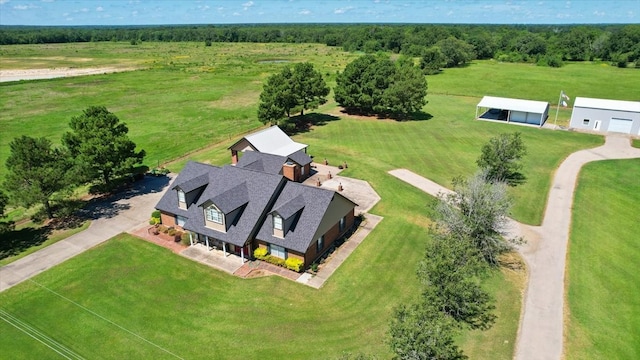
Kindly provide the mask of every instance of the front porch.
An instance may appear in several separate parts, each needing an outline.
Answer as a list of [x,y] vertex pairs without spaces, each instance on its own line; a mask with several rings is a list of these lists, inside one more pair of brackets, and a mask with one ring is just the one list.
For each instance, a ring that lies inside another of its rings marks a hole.
[[190,246],[179,253],[180,255],[203,264],[231,274],[233,274],[244,265],[244,261],[241,257],[234,254],[225,253],[221,250],[209,248],[205,245],[200,243],[193,244],[195,245]]
[[201,245],[208,251],[216,251],[221,253],[224,258],[233,255],[234,258],[238,260],[240,266],[246,261],[251,260],[251,245],[245,245],[244,247],[236,246],[220,240],[203,235],[191,232],[189,232],[189,236],[190,246],[193,247],[197,245]]

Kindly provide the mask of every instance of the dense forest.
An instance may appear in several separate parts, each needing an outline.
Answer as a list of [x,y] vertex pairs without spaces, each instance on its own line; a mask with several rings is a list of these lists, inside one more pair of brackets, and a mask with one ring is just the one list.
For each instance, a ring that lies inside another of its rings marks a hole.
[[[128,41],[133,44],[143,41],[177,42],[186,41],[201,41],[208,44],[213,42],[300,43],[321,43],[331,46],[338,46],[347,51],[361,51],[367,53],[386,51],[419,57],[433,56],[435,47],[444,52],[449,47],[463,50],[463,60],[494,58],[505,62],[533,62],[553,66],[561,66],[563,61],[579,61],[596,60],[611,61],[622,67],[634,62],[640,68],[640,24],[614,25],[440,25],[395,24],[376,25],[372,24],[290,24],[248,25],[189,25],[171,26],[57,27],[0,26],[0,45],[113,41]],[[461,63],[445,61],[445,67],[457,66]]]

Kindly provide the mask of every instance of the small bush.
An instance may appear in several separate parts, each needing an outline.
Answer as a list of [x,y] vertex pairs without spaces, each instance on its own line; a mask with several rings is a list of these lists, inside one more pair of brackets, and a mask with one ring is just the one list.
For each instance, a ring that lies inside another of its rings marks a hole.
[[150,226],[151,225],[155,225],[158,224],[157,220],[159,220],[155,218],[151,218],[149,221]]
[[181,242],[183,245],[187,245],[187,246],[191,244],[190,242],[190,238],[189,233],[183,233],[181,236]]
[[264,260],[270,263],[278,266],[285,267],[285,260],[271,255],[267,255]]
[[311,271],[316,272],[317,272],[319,267],[318,263],[314,262],[313,264],[312,262],[310,269],[311,267]]
[[161,232],[166,233],[168,232],[168,227],[164,226],[161,226],[157,229]]
[[294,271],[299,272],[301,271],[304,264],[305,263],[301,260],[296,258],[287,258],[285,262],[286,268],[287,268]]
[[170,229],[168,229],[167,234],[170,236],[175,236],[177,232],[176,229],[172,228]]
[[155,210],[154,212],[153,210],[151,217],[154,218],[160,219],[161,217],[161,212],[159,210]]
[[268,253],[268,250],[265,248],[258,248],[254,250],[254,257],[261,260],[264,260]]

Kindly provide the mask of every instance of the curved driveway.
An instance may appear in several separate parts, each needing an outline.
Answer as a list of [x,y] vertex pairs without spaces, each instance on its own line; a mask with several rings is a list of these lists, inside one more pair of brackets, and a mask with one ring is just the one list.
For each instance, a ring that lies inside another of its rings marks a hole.
[[[577,151],[566,158],[556,171],[549,194],[544,218],[541,226],[529,226],[511,220],[509,232],[513,236],[523,236],[528,242],[518,249],[524,258],[529,270],[529,277],[517,340],[515,360],[553,360],[562,358],[563,344],[563,323],[564,285],[566,254],[570,228],[573,197],[580,169],[586,163],[599,160],[640,158],[640,149],[632,148],[628,136],[612,134],[607,136],[605,145],[592,149]],[[434,196],[441,192],[449,192],[449,190],[405,169],[396,169],[388,173]]]

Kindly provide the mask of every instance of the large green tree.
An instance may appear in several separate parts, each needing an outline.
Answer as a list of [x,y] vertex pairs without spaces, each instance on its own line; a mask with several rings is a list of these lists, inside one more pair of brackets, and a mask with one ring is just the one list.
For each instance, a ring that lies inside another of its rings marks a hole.
[[491,327],[495,320],[493,312],[495,308],[494,301],[488,293],[481,287],[481,279],[485,276],[487,266],[480,253],[468,239],[458,239],[452,233],[445,234],[434,231],[432,235],[433,240],[427,247],[425,257],[419,264],[417,274],[424,287],[422,300],[455,320],[457,324],[474,329],[487,329]]
[[52,148],[51,142],[45,138],[34,138],[23,136],[13,140],[10,144],[10,154],[6,162],[6,166],[9,171],[5,181],[4,186],[9,193],[12,201],[25,207],[30,207],[36,204],[42,204],[49,218],[53,218],[53,211],[49,203],[54,195],[68,188],[71,182],[69,176],[72,165],[67,156],[60,149]]
[[394,359],[411,360],[459,360],[467,358],[457,346],[454,341],[456,334],[456,326],[452,320],[429,304],[424,302],[420,302],[408,306],[402,305],[395,309],[390,325],[388,342],[395,355]]
[[[0,190],[0,219],[1,219],[5,217],[5,209],[7,205],[9,200],[7,196],[4,192]],[[13,223],[8,221],[0,221],[0,235],[8,230],[12,227]]]
[[319,106],[327,102],[326,96],[328,95],[330,90],[327,86],[320,72],[314,69],[311,63],[305,62],[294,65],[293,69],[286,67],[279,73],[270,76],[264,86],[260,98],[260,102],[258,110],[258,117],[261,122],[266,123],[277,123],[279,120],[290,117],[292,113],[299,112],[303,115],[305,110],[315,109]]
[[338,75],[336,80],[337,84],[333,91],[336,102],[350,112],[369,114],[385,114],[399,115],[403,117],[413,112],[419,111],[425,104],[425,98],[427,91],[427,85],[426,80],[419,68],[415,67],[411,61],[403,58],[395,62],[385,56],[366,55],[358,58],[347,65],[344,71]]
[[472,60],[476,58],[474,47],[463,40],[461,40],[452,36],[445,39],[441,40],[436,44],[442,53],[445,59],[445,67],[451,68],[452,67],[463,66]]
[[114,178],[132,173],[135,166],[141,163],[145,155],[144,150],[136,151],[136,144],[128,138],[128,127],[119,120],[117,116],[110,112],[104,106],[93,106],[83,111],[82,115],[72,117],[69,125],[72,130],[63,135],[63,143],[68,149],[75,162],[76,175],[79,182],[88,182],[98,180],[108,186]]
[[526,177],[519,171],[523,168],[520,161],[526,153],[526,147],[518,131],[514,133],[504,133],[492,138],[482,147],[481,154],[476,163],[486,174],[487,179],[494,182],[505,182],[512,186],[524,182]]

